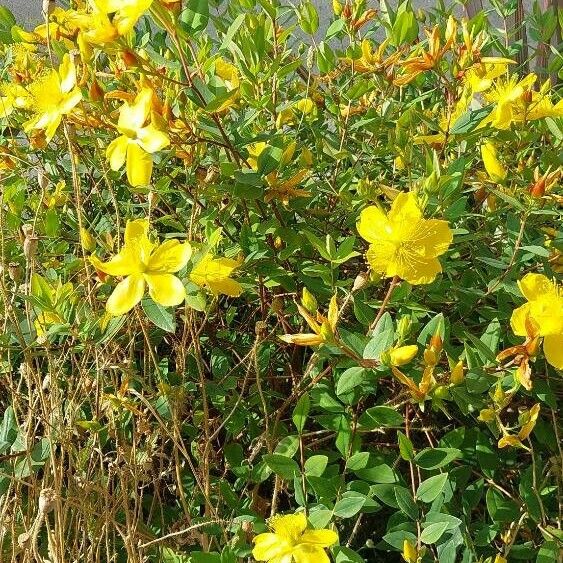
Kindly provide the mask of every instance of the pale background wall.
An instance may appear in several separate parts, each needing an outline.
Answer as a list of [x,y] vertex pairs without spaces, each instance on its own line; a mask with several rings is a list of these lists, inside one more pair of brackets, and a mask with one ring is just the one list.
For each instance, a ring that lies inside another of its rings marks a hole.
[[[42,0],[0,0],[0,4],[9,8],[15,15],[19,22],[27,24],[36,24],[41,18],[41,8]],[[313,0],[318,7],[324,22],[328,21],[332,14],[331,0]],[[434,0],[414,0],[413,5],[419,7],[426,8],[434,6]],[[369,3],[376,8],[378,4],[377,0],[373,0]],[[397,5],[398,0],[391,0],[390,5]]]
[[[28,25],[33,25],[39,23],[41,16],[41,10],[42,0],[0,0],[0,4],[9,8],[15,15],[19,22]],[[329,21],[332,16],[332,4],[331,0],[313,0],[318,7],[324,26]],[[412,5],[417,8],[428,9],[435,6],[435,0],[413,0]],[[524,0],[525,11],[529,11],[532,0]],[[378,7],[379,2],[376,0],[369,0],[370,7]],[[400,0],[389,0],[390,6],[397,6]],[[484,0],[482,5],[487,5],[486,0]]]

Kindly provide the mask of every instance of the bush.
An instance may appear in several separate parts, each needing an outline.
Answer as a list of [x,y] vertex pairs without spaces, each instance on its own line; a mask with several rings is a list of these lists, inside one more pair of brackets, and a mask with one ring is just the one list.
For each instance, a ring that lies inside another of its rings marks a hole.
[[556,10],[534,10],[527,23],[544,65],[529,74],[520,44],[496,29],[481,11],[470,20],[454,18],[448,8],[416,13],[407,2],[375,11],[363,1],[333,2],[333,20],[324,32],[313,4],[257,0],[75,0],[67,10],[46,1],[47,22],[32,31],[19,27],[8,9],[0,9],[0,36],[3,54],[0,243],[2,418],[0,425],[1,560],[22,561],[112,561],[321,563],[370,561],[453,562],[558,561],[562,540],[560,521],[562,458],[556,409],[563,363],[563,234],[561,230],[563,105],[554,86],[561,63]]

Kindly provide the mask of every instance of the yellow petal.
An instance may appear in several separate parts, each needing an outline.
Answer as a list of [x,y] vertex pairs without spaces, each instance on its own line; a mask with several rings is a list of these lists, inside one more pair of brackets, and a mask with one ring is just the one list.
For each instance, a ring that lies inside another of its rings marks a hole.
[[94,255],[90,256],[90,261],[98,271],[103,272],[111,276],[123,276],[141,272],[142,266],[138,254],[132,252],[131,248],[124,247],[119,253],[106,262],[102,262],[98,257]]
[[543,349],[545,357],[548,363],[559,370],[563,370],[563,334],[556,335],[551,335],[545,336],[543,343]]
[[119,170],[125,162],[129,141],[128,137],[123,135],[111,141],[106,150],[106,157],[109,161],[111,169],[115,171]]
[[126,278],[117,285],[108,300],[106,305],[106,309],[111,315],[116,316],[122,315],[128,312],[140,302],[144,294],[145,288],[145,282],[142,274],[133,274]]
[[495,182],[499,182],[505,179],[507,174],[506,170],[499,161],[497,157],[497,151],[495,145],[491,142],[487,142],[481,145],[481,153],[485,168],[491,180]]
[[433,258],[441,255],[447,251],[453,239],[453,234],[447,221],[433,219],[429,220],[421,219],[416,226],[409,238],[409,242],[416,247],[416,252],[427,258]]
[[313,544],[324,547],[329,547],[338,542],[338,536],[336,532],[328,529],[314,530],[305,530],[301,537],[301,543]]
[[123,7],[123,3],[119,4],[120,8],[117,11],[113,19],[113,22],[121,36],[131,31],[143,13],[149,9],[152,3],[152,0],[136,0],[133,2],[126,3]]
[[385,213],[375,206],[369,206],[362,211],[357,225],[357,229],[360,236],[370,243],[377,243],[383,239],[388,239],[391,233],[391,227]]
[[515,335],[520,336],[527,336],[526,320],[529,316],[530,309],[530,305],[531,304],[527,303],[514,310],[511,316],[510,324],[513,331]]
[[150,257],[148,264],[148,270],[152,273],[158,272],[165,273],[175,273],[187,265],[192,253],[192,248],[189,242],[181,243],[175,239],[166,241],[157,248]]
[[135,133],[143,126],[149,115],[152,102],[153,91],[149,88],[143,88],[137,96],[132,104],[125,103],[121,108],[118,123],[118,129],[123,129],[124,131],[130,131]]
[[393,202],[388,217],[390,222],[399,226],[412,224],[422,218],[422,213],[418,204],[416,195],[412,192],[400,192]]
[[556,286],[551,280],[544,275],[535,273],[527,273],[522,279],[517,282],[521,292],[528,301],[536,300],[545,295],[556,295]]
[[[54,136],[59,125],[62,119],[62,115],[59,113],[52,113],[48,115],[46,128],[45,129],[45,137],[47,142],[50,142]],[[36,128],[41,128],[40,126]]]
[[302,512],[299,513],[286,515],[277,515],[270,519],[269,524],[276,535],[293,543],[296,543],[307,527],[307,520],[306,515]]
[[242,293],[243,289],[241,285],[236,281],[229,278],[224,278],[218,280],[208,279],[208,285],[209,289],[216,295],[223,294],[232,297],[238,297]]
[[141,147],[148,153],[153,153],[162,149],[171,143],[167,134],[157,128],[152,123],[145,127],[144,127],[137,131],[137,139]]
[[75,88],[63,97],[58,106],[58,111],[63,115],[70,113],[73,108],[80,102],[82,98],[82,94],[79,88]]
[[292,553],[295,563],[330,563],[330,559],[322,547],[316,545],[312,545],[307,543],[297,545],[293,550]]
[[273,533],[265,533],[257,535],[253,540],[255,546],[252,552],[252,556],[258,561],[269,561],[276,558],[280,558],[287,554],[291,554],[291,547],[288,542]]
[[387,275],[388,277],[396,275],[395,274],[394,262],[397,249],[396,244],[389,241],[381,240],[380,242],[371,244],[366,254],[366,258],[372,270],[377,273],[381,273]]
[[68,92],[75,86],[76,82],[76,69],[73,61],[68,53],[65,53],[61,62],[59,69],[60,83],[61,91],[64,93]]
[[407,257],[402,257],[394,262],[388,270],[388,275],[396,275],[414,285],[427,284],[431,283],[442,270],[441,264],[437,258],[427,258],[414,254],[412,254]]
[[133,186],[148,185],[151,179],[153,163],[151,155],[142,149],[138,144],[129,142],[127,148],[127,176],[129,183]]
[[239,295],[242,291],[242,286],[237,282],[229,278],[232,271],[240,265],[240,262],[225,258],[220,258],[214,259],[208,254],[203,257],[194,268],[190,274],[190,278],[193,282],[202,287],[207,286],[214,294],[224,294],[235,297]]
[[145,274],[144,276],[149,288],[149,294],[154,301],[165,307],[180,305],[184,300],[186,295],[184,287],[180,279],[172,274],[166,273],[164,274]]

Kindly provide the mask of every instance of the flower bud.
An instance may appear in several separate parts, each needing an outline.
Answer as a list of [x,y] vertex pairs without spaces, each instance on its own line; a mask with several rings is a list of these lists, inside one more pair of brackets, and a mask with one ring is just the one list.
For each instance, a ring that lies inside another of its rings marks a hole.
[[302,293],[302,304],[309,312],[313,313],[317,311],[318,305],[316,299],[312,293],[304,286]]
[[369,281],[368,274],[364,273],[361,273],[356,276],[352,289],[352,293],[358,291],[364,287],[368,282]]
[[438,362],[438,356],[435,351],[431,348],[426,348],[423,355],[424,359],[424,363],[428,366],[435,366]]
[[437,399],[445,399],[449,396],[449,392],[447,386],[443,385],[439,385],[433,390],[432,395]]
[[416,356],[418,352],[418,345],[408,345],[392,349],[389,351],[390,359],[390,364],[396,367],[404,365],[412,361]]
[[545,195],[546,185],[545,178],[542,177],[531,186],[530,190],[530,194],[535,198],[540,198],[544,196]]
[[450,382],[454,385],[462,384],[465,378],[464,371],[464,362],[460,359],[454,367],[451,372],[450,378]]
[[102,100],[104,95],[104,91],[96,80],[94,80],[90,86],[89,91],[89,96],[91,100],[96,102]]
[[336,16],[340,16],[343,10],[343,8],[342,3],[337,0],[332,0],[332,5],[333,11]]

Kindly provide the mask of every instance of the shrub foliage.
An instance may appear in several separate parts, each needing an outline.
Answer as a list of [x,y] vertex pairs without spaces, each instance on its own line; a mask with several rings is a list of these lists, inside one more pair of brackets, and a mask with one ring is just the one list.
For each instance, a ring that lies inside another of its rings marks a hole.
[[404,2],[394,9],[382,0],[377,11],[361,0],[332,3],[333,17],[325,30],[312,3],[271,0],[71,0],[69,8],[44,1],[45,22],[32,31],[21,28],[7,9],[0,9],[2,63],[0,176],[0,371],[2,384],[0,434],[0,540],[2,561],[106,561],[336,563],[369,561],[452,562],[558,561],[563,538],[560,528],[562,457],[557,408],[563,357],[563,235],[561,231],[563,108],[556,85],[563,59],[559,50],[561,11],[535,7],[526,23],[541,65],[522,59],[523,45],[493,23],[498,15],[509,18],[518,3],[494,2],[494,8],[463,20],[442,4],[424,14]]

